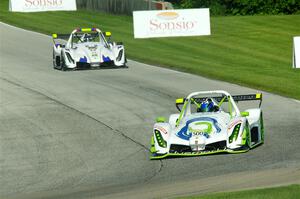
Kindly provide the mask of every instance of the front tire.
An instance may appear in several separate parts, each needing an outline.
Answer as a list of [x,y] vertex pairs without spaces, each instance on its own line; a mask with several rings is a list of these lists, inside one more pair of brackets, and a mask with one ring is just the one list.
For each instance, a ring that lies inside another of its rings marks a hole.
[[54,48],[53,50],[53,68],[56,69],[57,67],[56,63],[56,59],[54,51]]
[[64,54],[61,54],[61,58],[60,61],[61,59],[60,67],[61,65],[60,70],[65,71],[66,71],[67,67],[66,69],[65,61],[63,55]]
[[264,143],[264,126],[263,119],[263,115],[261,112],[260,120],[260,124],[261,138],[261,143]]

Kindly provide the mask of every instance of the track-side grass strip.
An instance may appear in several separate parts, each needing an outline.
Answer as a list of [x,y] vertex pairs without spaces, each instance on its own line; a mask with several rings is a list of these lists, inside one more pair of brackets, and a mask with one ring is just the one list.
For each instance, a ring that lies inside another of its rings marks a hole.
[[97,12],[84,11],[68,12],[19,13],[14,13],[8,12],[8,0],[0,0],[0,21],[24,28],[48,34],[55,33],[69,33],[76,27],[100,27],[103,31],[112,31],[114,40],[123,41],[125,45],[128,58],[139,61],[164,67],[167,67],[207,77],[226,81],[258,89],[263,90],[298,99],[300,99],[300,70],[292,69],[292,40],[293,36],[300,35],[300,15],[256,16],[211,17],[212,36],[145,39],[133,39],[133,30],[132,17],[128,16],[120,16]]
[[244,191],[234,192],[222,193],[212,194],[201,196],[194,196],[178,198],[179,199],[294,199],[299,198],[300,194],[300,185],[292,185],[288,186],[274,188],[260,189]]

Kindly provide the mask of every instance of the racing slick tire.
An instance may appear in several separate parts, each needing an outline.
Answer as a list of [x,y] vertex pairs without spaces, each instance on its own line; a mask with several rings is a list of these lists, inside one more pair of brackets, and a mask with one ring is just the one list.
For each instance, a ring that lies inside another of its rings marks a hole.
[[123,65],[119,67],[125,68],[129,68],[127,64],[127,58],[125,54],[125,61]]
[[263,117],[263,113],[261,113],[260,121],[261,135],[261,142],[264,143],[264,128]]
[[66,69],[65,61],[62,53],[61,55],[60,62],[61,60],[60,67],[61,65],[60,70],[62,71],[66,71],[67,67]]
[[53,68],[56,69],[56,60],[54,50],[53,51]]

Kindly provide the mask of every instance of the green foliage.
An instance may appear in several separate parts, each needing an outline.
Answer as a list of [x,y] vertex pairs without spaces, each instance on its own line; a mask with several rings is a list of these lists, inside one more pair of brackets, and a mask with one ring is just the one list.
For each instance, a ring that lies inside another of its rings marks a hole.
[[259,14],[290,14],[297,13],[300,9],[300,1],[292,0],[226,0],[227,13],[230,14],[250,15]]
[[182,8],[201,8],[206,7],[210,8],[212,15],[246,15],[267,14],[294,14],[300,12],[300,0],[182,0],[178,1],[174,0],[173,3]]
[[140,0],[76,0],[77,6],[77,8],[82,9],[105,12],[110,13],[121,14],[132,15],[132,11],[135,10],[147,10],[149,9],[149,5],[148,1]]

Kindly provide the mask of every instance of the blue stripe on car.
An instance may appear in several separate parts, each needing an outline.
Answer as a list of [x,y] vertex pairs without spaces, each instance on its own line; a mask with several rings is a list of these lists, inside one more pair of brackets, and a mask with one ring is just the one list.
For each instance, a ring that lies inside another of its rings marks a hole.
[[82,58],[80,58],[79,62],[83,63],[87,63],[87,57],[85,56]]
[[108,62],[112,60],[110,59],[109,56],[106,57],[103,55],[102,54],[103,62]]
[[178,137],[185,140],[189,140],[192,134],[188,133],[188,127],[190,123],[198,121],[205,121],[212,122],[218,133],[222,130],[221,129],[218,125],[218,123],[216,119],[207,117],[202,117],[198,118],[195,118],[190,120],[186,122],[186,125],[178,132],[176,134]]

